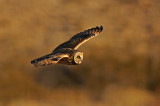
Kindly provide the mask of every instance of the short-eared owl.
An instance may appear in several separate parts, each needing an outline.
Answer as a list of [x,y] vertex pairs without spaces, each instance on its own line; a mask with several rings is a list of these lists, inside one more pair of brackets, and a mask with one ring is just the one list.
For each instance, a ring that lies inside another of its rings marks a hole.
[[103,29],[103,28],[101,25],[100,27],[96,27],[91,29],[86,30],[83,32],[81,32],[73,36],[72,38],[65,42],[61,44],[52,51],[53,52],[49,54],[36,59],[31,61],[31,65],[32,64],[35,66],[41,66],[53,64],[59,64],[76,65],[81,64],[83,60],[83,52],[77,50],[78,47],[85,42],[91,38],[97,36]]

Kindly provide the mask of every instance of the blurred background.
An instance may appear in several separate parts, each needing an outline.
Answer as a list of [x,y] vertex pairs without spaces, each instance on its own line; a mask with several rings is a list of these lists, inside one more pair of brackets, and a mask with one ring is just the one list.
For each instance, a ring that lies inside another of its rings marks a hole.
[[[0,106],[158,106],[160,103],[160,23],[160,0],[99,0],[46,0],[0,0],[0,56]],[[44,67],[33,67],[30,63],[31,60],[49,53],[57,46],[76,34],[90,28],[102,25],[104,28],[103,32],[83,45],[78,49],[84,52],[84,60],[82,64],[74,66],[60,65],[52,65]]]

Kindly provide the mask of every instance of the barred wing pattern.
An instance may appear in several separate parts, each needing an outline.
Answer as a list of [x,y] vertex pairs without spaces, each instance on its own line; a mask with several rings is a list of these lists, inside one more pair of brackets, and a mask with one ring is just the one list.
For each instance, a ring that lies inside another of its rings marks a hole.
[[53,52],[57,50],[62,48],[66,48],[77,49],[80,45],[84,43],[90,39],[98,35],[103,29],[103,28],[101,25],[100,27],[96,27],[91,29],[86,30],[83,32],[81,32],[75,35],[69,40],[68,41],[63,43],[53,50]]
[[31,61],[31,65],[32,64],[35,66],[42,66],[47,65],[54,64],[58,63],[59,60],[66,57],[70,57],[68,56],[70,55],[62,53],[58,53],[56,54],[53,53],[43,56]]

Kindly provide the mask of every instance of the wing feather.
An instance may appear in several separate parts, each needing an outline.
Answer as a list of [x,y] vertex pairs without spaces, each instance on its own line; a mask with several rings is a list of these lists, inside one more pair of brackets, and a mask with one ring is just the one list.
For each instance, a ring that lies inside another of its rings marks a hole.
[[53,50],[53,52],[57,50],[62,48],[66,48],[77,49],[80,45],[84,43],[90,39],[96,36],[101,32],[102,32],[103,28],[101,25],[100,27],[96,27],[91,29],[86,30],[83,32],[81,32],[75,35],[70,39],[66,42],[63,43]]
[[38,66],[42,66],[47,65],[54,64],[58,63],[59,60],[66,57],[70,57],[68,56],[70,55],[62,53],[58,53],[56,54],[52,53],[47,55],[46,55],[31,61],[31,65],[32,64],[37,67]]

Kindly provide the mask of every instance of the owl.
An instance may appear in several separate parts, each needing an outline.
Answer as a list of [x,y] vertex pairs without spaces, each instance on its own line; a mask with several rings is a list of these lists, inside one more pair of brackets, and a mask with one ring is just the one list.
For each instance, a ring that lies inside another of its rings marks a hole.
[[96,36],[101,32],[102,32],[103,28],[102,26],[98,27],[97,27],[86,30],[77,34],[72,37],[67,41],[61,44],[52,51],[51,53],[44,56],[38,58],[31,61],[31,65],[32,64],[37,67],[38,66],[43,66],[53,64],[59,64],[74,65],[78,65],[82,63],[83,59],[83,52],[76,49],[78,48],[78,47],[90,39]]

